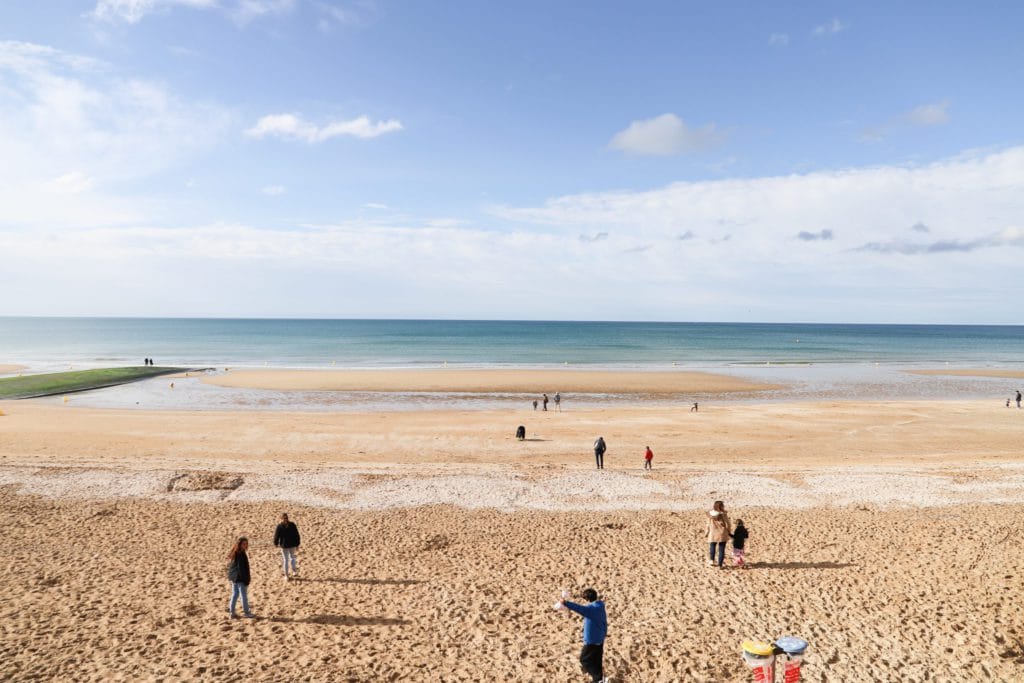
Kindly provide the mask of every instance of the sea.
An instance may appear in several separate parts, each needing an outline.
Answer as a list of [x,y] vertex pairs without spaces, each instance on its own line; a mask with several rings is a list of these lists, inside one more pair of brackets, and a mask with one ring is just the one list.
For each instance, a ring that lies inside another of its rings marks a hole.
[[[0,317],[0,364],[21,364],[36,372],[143,364],[143,358],[153,358],[157,365],[223,369],[228,368],[556,368],[632,370],[694,370],[715,372],[788,385],[782,392],[736,397],[742,400],[986,397],[1009,395],[1022,380],[921,376],[906,372],[913,369],[982,368],[998,371],[1024,371],[1024,326],[761,323],[412,320]],[[323,406],[324,397],[297,397],[251,396],[255,405],[295,408]],[[374,397],[348,397],[354,405],[370,406]],[[424,397],[430,405],[447,403],[443,397]],[[208,398],[195,397],[203,407],[215,407]],[[405,401],[415,408],[421,395]]]

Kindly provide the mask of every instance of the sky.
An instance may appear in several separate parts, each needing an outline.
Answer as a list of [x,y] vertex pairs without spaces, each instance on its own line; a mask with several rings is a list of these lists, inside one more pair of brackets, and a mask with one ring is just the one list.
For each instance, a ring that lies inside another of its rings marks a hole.
[[316,0],[6,0],[0,14],[0,315],[395,318],[1024,324],[1024,3],[842,2],[753,3]]

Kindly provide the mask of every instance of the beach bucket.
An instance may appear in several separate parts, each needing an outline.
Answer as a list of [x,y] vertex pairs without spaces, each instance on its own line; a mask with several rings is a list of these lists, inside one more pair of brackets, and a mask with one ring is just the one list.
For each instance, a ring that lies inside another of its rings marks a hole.
[[745,663],[752,671],[754,683],[772,683],[774,679],[774,648],[770,643],[747,640],[742,643],[742,655]]
[[784,636],[775,641],[775,646],[786,653],[787,657],[783,669],[784,679],[784,683],[795,683],[801,680],[801,669],[803,656],[808,646],[807,641],[794,636]]

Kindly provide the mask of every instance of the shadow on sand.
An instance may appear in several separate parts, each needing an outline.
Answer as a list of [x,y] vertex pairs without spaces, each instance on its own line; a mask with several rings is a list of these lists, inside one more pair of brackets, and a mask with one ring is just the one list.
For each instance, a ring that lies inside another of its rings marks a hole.
[[852,563],[843,563],[824,561],[822,562],[753,562],[746,565],[751,569],[840,569],[858,566]]
[[381,585],[404,586],[415,585],[425,583],[421,580],[407,579],[389,579],[357,578],[327,577],[321,578],[301,578],[297,579],[298,582],[307,583],[314,583],[318,582],[329,583],[359,584],[364,585]]
[[319,614],[303,618],[281,617],[265,617],[265,621],[280,623],[303,623],[336,626],[402,626],[411,623],[405,619],[382,617],[365,617],[346,615]]

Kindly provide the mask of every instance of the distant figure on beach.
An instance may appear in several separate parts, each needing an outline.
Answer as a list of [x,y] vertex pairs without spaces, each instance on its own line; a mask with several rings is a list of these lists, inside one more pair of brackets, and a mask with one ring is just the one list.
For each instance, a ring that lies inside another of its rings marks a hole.
[[583,631],[582,635],[583,645],[579,658],[580,664],[584,672],[590,676],[592,683],[600,683],[605,680],[603,673],[603,645],[607,632],[607,617],[604,602],[599,600],[596,590],[588,587],[582,594],[588,604],[580,604],[565,600],[561,600],[561,605],[583,617]]
[[1015,397],[1017,409],[1021,408],[1022,395],[1021,393],[1018,389],[1016,392],[1016,399]]
[[738,519],[734,530],[732,534],[733,558],[733,564],[739,567],[746,568],[745,559],[745,543],[749,535],[742,519]]
[[554,396],[554,402],[556,409],[556,410],[560,411],[560,406],[561,398],[560,393],[556,392]]
[[532,403],[533,405],[533,410],[536,411],[538,406],[538,400],[534,399]]
[[594,450],[597,469],[604,469],[603,464],[603,460],[606,449],[606,445],[603,437],[599,436],[594,445]]
[[649,446],[647,446],[645,451],[644,458],[644,469],[651,470],[652,468],[653,453]]
[[287,513],[282,513],[280,522],[275,529],[274,540],[274,546],[281,548],[283,576],[286,581],[290,580],[289,573],[289,562],[293,578],[298,574],[296,554],[300,543],[300,535],[295,523],[290,521]]
[[691,409],[690,407],[690,412],[698,412],[698,402],[693,402]]
[[521,425],[517,427],[515,434],[516,439],[522,441],[525,439],[526,433],[525,426]]
[[716,562],[716,550],[717,552],[717,565],[720,569],[724,569],[724,562],[725,546],[730,537],[732,531],[727,513],[723,501],[715,501],[712,510],[707,513],[707,526],[706,531],[709,548],[709,566],[714,566]]
[[548,395],[545,393],[542,398],[543,406],[543,411],[547,411],[548,410],[548,406],[549,400]]
[[228,557],[229,563],[227,574],[228,578],[232,585],[232,591],[228,611],[232,619],[237,618],[236,609],[237,600],[241,598],[244,618],[253,618],[248,602],[247,589],[251,579],[250,570],[247,554],[248,544],[247,537],[239,537],[232,547]]

